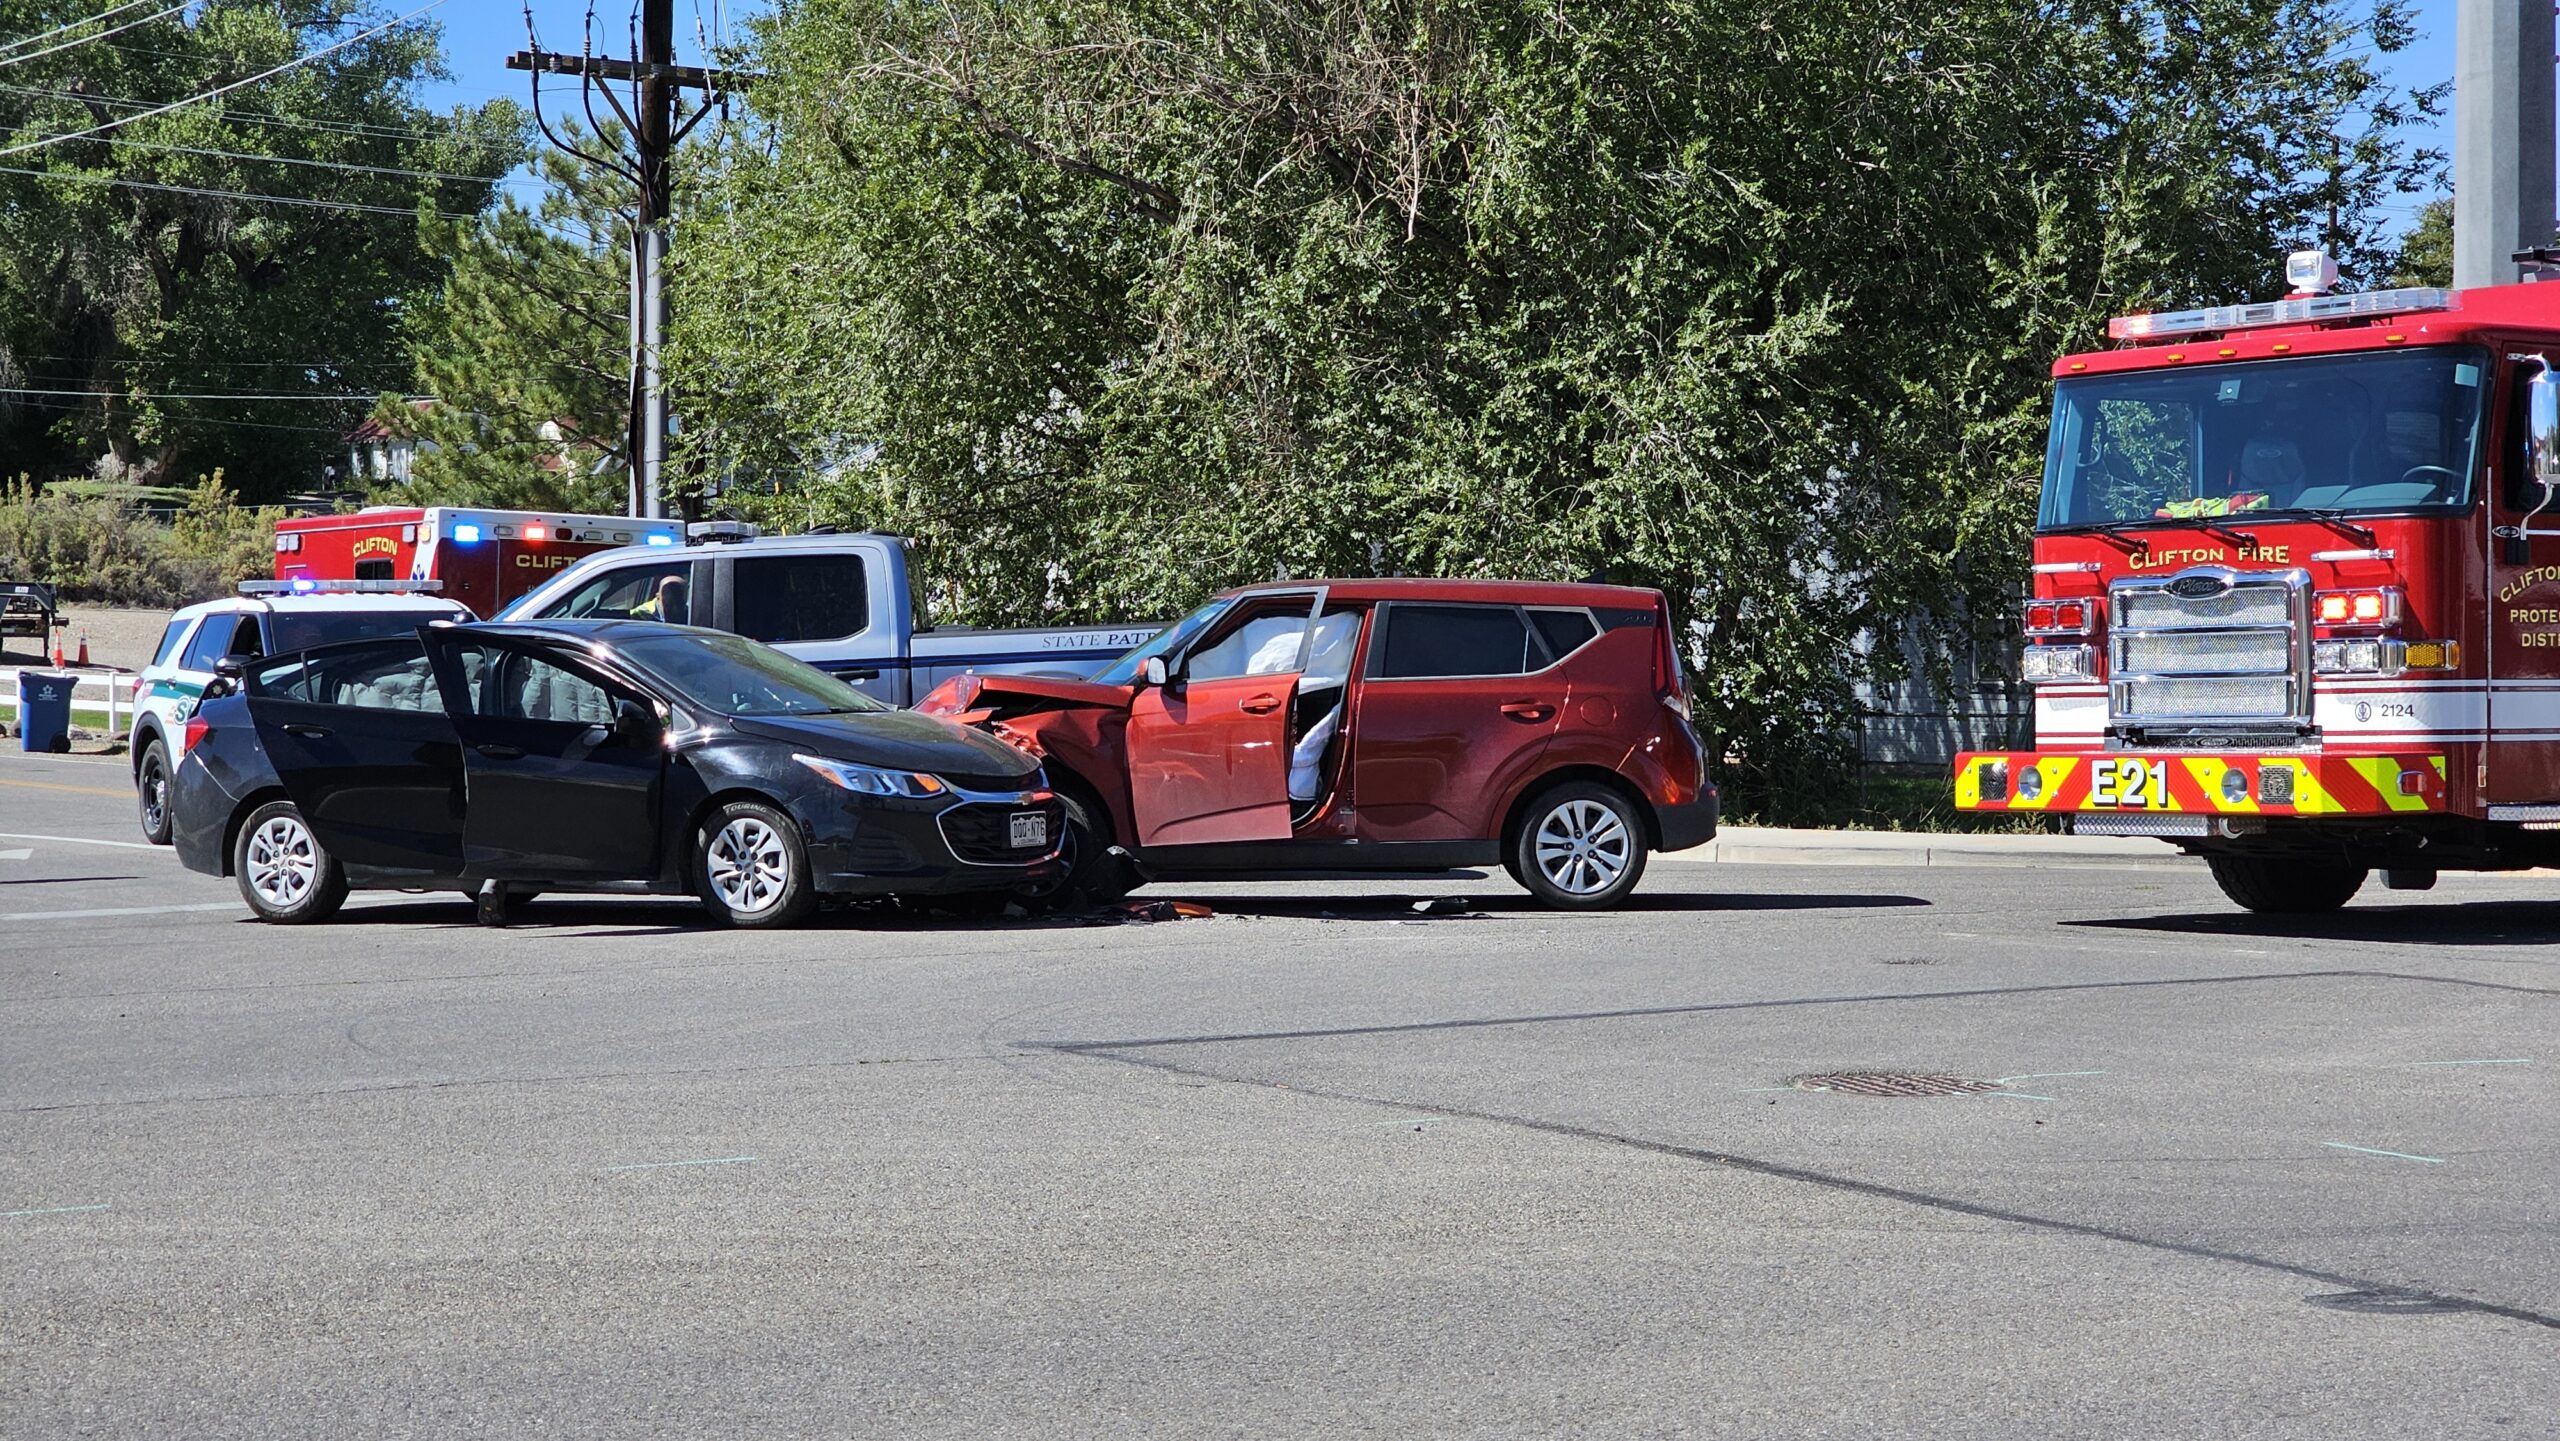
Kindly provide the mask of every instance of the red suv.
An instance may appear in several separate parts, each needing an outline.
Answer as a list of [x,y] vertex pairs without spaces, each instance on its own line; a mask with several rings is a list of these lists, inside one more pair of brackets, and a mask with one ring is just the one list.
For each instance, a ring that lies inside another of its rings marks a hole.
[[1089,680],[971,674],[949,680],[918,708],[990,727],[1039,753],[1067,806],[1072,867],[1067,883],[1096,899],[1115,898],[1148,877],[1176,873],[1447,869],[1498,862],[1544,903],[1590,909],[1619,903],[1640,879],[1649,851],[1701,845],[1714,835],[1715,798],[1688,712],[1666,600],[1656,591],[1602,585],[1373,579],[1281,583],[1221,594]]

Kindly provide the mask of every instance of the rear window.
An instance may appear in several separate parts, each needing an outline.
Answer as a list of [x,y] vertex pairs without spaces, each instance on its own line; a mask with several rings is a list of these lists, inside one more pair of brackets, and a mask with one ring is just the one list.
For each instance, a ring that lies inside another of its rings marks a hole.
[[1387,606],[1383,634],[1368,674],[1377,679],[1441,678],[1516,675],[1543,668],[1547,662],[1520,609],[1508,606],[1398,604]]
[[188,628],[188,622],[182,619],[174,619],[168,623],[159,642],[151,664],[155,666],[167,666],[172,663]]
[[845,553],[743,557],[734,562],[734,630],[747,638],[769,643],[824,640],[852,636],[868,627],[866,575],[861,557]]
[[434,620],[461,618],[459,613],[445,614],[415,610],[380,612],[344,611],[279,613],[270,617],[274,638],[273,649],[279,653],[314,648],[335,643],[412,635],[418,628]]
[[1599,630],[1588,611],[1581,610],[1533,608],[1528,613],[1551,658],[1558,659],[1568,656],[1597,636]]
[[443,713],[444,707],[421,644],[412,636],[311,655],[296,655],[244,672],[247,691],[253,696],[366,709]]

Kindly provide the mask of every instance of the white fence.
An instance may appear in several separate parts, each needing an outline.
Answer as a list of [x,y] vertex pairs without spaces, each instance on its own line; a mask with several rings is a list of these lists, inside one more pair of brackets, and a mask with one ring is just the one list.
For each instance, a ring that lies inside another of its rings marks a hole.
[[[63,672],[74,675],[72,724],[105,731],[109,736],[122,737],[131,724],[138,677],[129,673]],[[13,724],[17,720],[19,668],[0,669],[0,709]],[[45,667],[24,668],[42,674],[56,674]],[[103,713],[103,725],[90,724]]]

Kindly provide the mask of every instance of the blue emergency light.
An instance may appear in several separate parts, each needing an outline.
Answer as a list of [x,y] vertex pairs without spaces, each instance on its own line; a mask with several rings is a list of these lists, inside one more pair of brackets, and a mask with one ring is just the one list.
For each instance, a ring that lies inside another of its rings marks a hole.
[[647,545],[654,547],[664,547],[674,545],[673,537],[662,533],[653,533],[647,537]]
[[456,524],[453,530],[452,539],[458,544],[477,544],[481,539],[481,528],[477,524]]
[[315,582],[307,578],[295,578],[291,584],[292,591],[297,594],[307,594],[318,588]]

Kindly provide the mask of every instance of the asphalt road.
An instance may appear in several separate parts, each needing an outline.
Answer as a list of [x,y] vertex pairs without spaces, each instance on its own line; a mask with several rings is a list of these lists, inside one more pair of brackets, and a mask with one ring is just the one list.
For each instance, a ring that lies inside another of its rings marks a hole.
[[[2453,877],[2428,896],[2374,894],[2316,926],[2253,922],[2187,870],[1831,868],[1660,863],[1630,912],[1560,918],[1492,879],[1184,887],[1215,919],[1110,927],[849,915],[780,939],[709,932],[675,903],[542,900],[518,929],[479,930],[458,898],[361,897],[339,925],[258,927],[229,888],[135,842],[119,764],[0,756],[0,1436],[229,1437],[522,1435],[2160,1437],[2548,1436],[2560,1418],[2560,881]],[[1795,1089],[1791,1077],[1835,1070],[1925,1071],[2003,1083],[1979,1096],[1880,1099]],[[1472,898],[1463,914],[1415,915],[1411,900]]]

